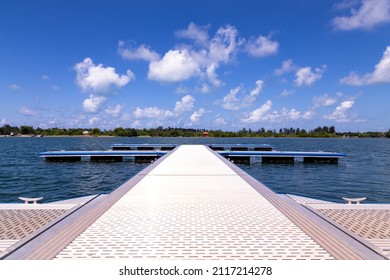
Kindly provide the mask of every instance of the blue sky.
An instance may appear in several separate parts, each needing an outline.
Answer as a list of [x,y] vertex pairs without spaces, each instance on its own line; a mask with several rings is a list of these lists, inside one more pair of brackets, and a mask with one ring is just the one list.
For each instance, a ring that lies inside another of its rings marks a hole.
[[97,1],[40,1],[0,0],[0,125],[9,124],[13,126],[28,125],[45,128],[56,127],[70,127],[110,129],[121,126],[138,128],[162,126],[233,130],[245,128],[258,129],[277,129],[287,127],[311,129],[320,126],[335,126],[337,131],[387,131],[390,127],[390,0],[347,0],[331,1],[309,0],[261,1],[249,0],[179,1],[125,0]]

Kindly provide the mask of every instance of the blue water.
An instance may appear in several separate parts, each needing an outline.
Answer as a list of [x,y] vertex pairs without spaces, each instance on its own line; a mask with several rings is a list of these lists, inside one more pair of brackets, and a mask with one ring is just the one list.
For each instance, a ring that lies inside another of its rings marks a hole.
[[106,150],[111,144],[120,143],[161,143],[194,144],[220,143],[229,144],[235,143],[262,144],[271,144],[276,150],[301,151],[326,151],[346,153],[348,158],[341,159],[337,165],[315,164],[304,164],[299,161],[292,165],[286,164],[263,164],[254,161],[250,166],[240,164],[241,168],[277,193],[286,193],[306,196],[338,202],[342,202],[341,197],[368,197],[367,202],[376,203],[390,203],[390,139],[305,139],[267,138],[93,138],[49,137],[47,138],[0,138],[0,203],[19,202],[18,196],[35,197],[44,196],[44,202],[48,202],[99,193],[109,193],[147,166],[147,164],[136,164],[130,160],[118,163],[92,163],[88,161],[84,161],[73,163],[59,163],[47,162],[43,159],[38,157],[38,152],[53,150]]

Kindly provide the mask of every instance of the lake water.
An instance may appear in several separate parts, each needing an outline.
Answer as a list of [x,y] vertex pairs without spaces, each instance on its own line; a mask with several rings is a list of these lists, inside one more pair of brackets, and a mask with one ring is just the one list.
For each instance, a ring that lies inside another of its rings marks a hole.
[[293,165],[285,164],[263,164],[254,161],[251,165],[240,165],[240,167],[258,180],[277,193],[287,193],[338,202],[343,202],[341,197],[367,197],[367,202],[374,203],[390,203],[390,139],[319,139],[255,138],[114,138],[74,137],[49,137],[45,138],[0,138],[0,203],[20,202],[18,196],[33,197],[44,196],[44,203],[59,200],[100,193],[109,193],[147,166],[147,164],[136,164],[130,160],[118,163],[92,163],[88,160],[74,163],[59,163],[47,162],[42,158],[37,157],[39,152],[54,150],[107,150],[111,144],[120,143],[151,143],[198,144],[219,143],[230,144],[234,143],[251,144],[271,144],[276,150],[293,151],[324,151],[346,153],[348,158],[338,160],[339,164],[335,165],[319,164],[303,164],[300,160]]

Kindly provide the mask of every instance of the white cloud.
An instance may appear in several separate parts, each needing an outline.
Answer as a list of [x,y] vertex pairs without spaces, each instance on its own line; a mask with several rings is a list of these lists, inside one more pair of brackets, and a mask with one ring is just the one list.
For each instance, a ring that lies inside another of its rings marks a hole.
[[244,42],[238,39],[238,33],[237,29],[233,26],[227,25],[227,26],[219,28],[215,35],[212,39],[210,43],[209,50],[209,57],[212,61],[217,63],[220,62],[226,63],[230,61],[237,51],[239,46]]
[[159,54],[154,51],[151,50],[149,46],[143,45],[138,46],[140,47],[135,48],[128,46],[126,47],[124,42],[123,41],[119,41],[118,46],[118,51],[122,58],[130,60],[137,60],[154,61],[159,59],[160,58]]
[[[206,75],[208,80],[214,88],[219,88],[224,85],[224,83],[218,79],[218,74],[217,76],[216,71],[218,67],[217,63],[212,63],[206,67]],[[207,91],[208,92],[203,92],[205,93],[209,92]]]
[[253,38],[247,42],[245,50],[252,56],[257,57],[262,57],[272,55],[278,53],[279,43],[275,41],[273,41],[268,37],[267,37],[260,35],[259,37],[255,38]]
[[206,45],[208,42],[209,38],[207,30],[208,27],[201,27],[191,22],[188,27],[187,29],[176,31],[175,33],[177,37],[189,39],[193,40],[197,43],[201,45]]
[[171,50],[166,53],[162,59],[157,61],[153,61],[149,64],[149,68],[148,79],[153,80],[164,82],[175,82],[187,80],[192,77],[198,74],[200,70],[198,64],[191,55],[188,50],[184,49],[182,50]]
[[368,73],[361,76],[354,72],[352,72],[346,77],[340,79],[340,83],[349,85],[358,86],[379,83],[390,83],[390,46],[387,47],[381,59],[377,65],[375,65],[375,69],[372,73]]
[[138,119],[147,118],[161,119],[165,119],[170,118],[174,116],[174,113],[168,110],[158,109],[160,108],[154,107],[147,107],[142,109],[142,108],[137,107],[135,111],[133,113],[134,117]]
[[294,108],[289,110],[285,108],[283,108],[281,112],[281,117],[284,119],[293,121],[297,120],[301,118],[301,113]]
[[59,91],[61,89],[56,85],[52,85],[52,89],[55,91]]
[[9,122],[7,118],[2,118],[1,123],[2,126],[10,124],[9,123]]
[[264,82],[261,80],[257,80],[255,83],[255,88],[253,88],[250,92],[250,100],[253,97],[258,96],[261,92],[262,91],[264,86]]
[[336,107],[332,114],[323,116],[326,119],[333,120],[336,122],[348,122],[352,121],[352,119],[356,117],[356,114],[352,113],[350,113],[350,109],[352,108],[354,104],[354,100],[348,100],[340,103],[340,105]]
[[238,39],[238,33],[235,27],[231,26],[227,26],[219,28],[214,37],[209,40],[206,28],[199,27],[191,23],[187,29],[176,32],[177,37],[194,39],[202,48],[195,49],[191,46],[184,45],[166,52],[162,59],[152,61],[149,65],[148,79],[163,82],[178,82],[187,80],[192,78],[196,78],[202,80],[202,85],[196,89],[202,92],[209,92],[223,86],[223,82],[219,80],[216,70],[220,67],[221,64],[230,62],[238,50],[238,46],[242,44],[242,41]]
[[263,89],[264,83],[262,80],[257,80],[255,84],[256,84],[255,88],[252,89],[248,95],[245,95],[241,97],[237,97],[237,95],[241,93],[244,89],[240,86],[230,90],[230,92],[223,98],[222,103],[222,107],[227,110],[239,110],[237,109],[248,107],[252,105],[256,100],[260,93]]
[[238,110],[240,107],[240,99],[237,98],[237,94],[242,90],[242,87],[239,86],[235,88],[230,90],[230,92],[223,98],[222,103],[223,108],[227,110]]
[[267,120],[271,117],[267,113],[271,110],[272,104],[271,100],[267,100],[262,106],[255,110],[251,112],[250,113],[248,118],[242,119],[242,122],[245,123],[253,123],[260,122],[266,120]]
[[312,100],[314,108],[330,106],[336,103],[337,102],[337,98],[329,96],[327,93],[323,95],[318,97],[319,96],[315,96]]
[[[371,29],[376,26],[382,24],[390,22],[390,0],[362,0],[362,4],[358,10],[351,8],[349,16],[344,16],[336,17],[332,20],[332,24],[335,30],[340,30],[367,29]],[[352,4],[344,1],[340,4],[344,4],[352,6]]]
[[175,90],[176,93],[181,94],[187,94],[191,92],[192,91],[188,88],[182,85],[179,85]]
[[86,58],[81,62],[76,64],[74,68],[78,74],[76,79],[77,83],[84,91],[91,90],[96,93],[105,93],[109,91],[112,86],[121,87],[125,86],[129,82],[134,79],[134,74],[128,69],[126,75],[119,75],[115,72],[115,68],[111,67],[105,67],[101,64],[97,65],[94,64],[91,58]]
[[181,101],[177,101],[175,104],[174,112],[180,113],[183,112],[190,111],[193,109],[195,100],[191,95],[187,95],[183,97],[182,97]]
[[24,106],[19,109],[19,113],[26,116],[35,116],[39,114],[39,111],[29,108]]
[[99,123],[100,122],[100,118],[95,116],[93,117],[88,120],[88,124],[91,125],[95,125]]
[[83,107],[86,113],[96,113],[100,110],[102,106],[106,101],[106,97],[100,96],[96,96],[92,94],[90,94],[89,98],[85,99],[83,102]]
[[285,89],[281,92],[280,96],[285,97],[289,96],[294,94],[294,91],[293,90],[289,90]]
[[218,126],[221,125],[226,125],[227,123],[225,119],[219,116],[217,116],[215,120],[214,119],[213,124]]
[[342,0],[344,1],[334,4],[334,9],[338,10],[342,10],[351,8],[359,4],[361,0]]
[[296,67],[293,63],[292,59],[289,59],[284,61],[283,60],[281,68],[276,69],[274,70],[274,74],[280,76],[286,73],[294,71],[296,68]]
[[117,117],[121,114],[124,107],[124,105],[117,104],[116,106],[111,106],[105,109],[105,112],[109,115],[113,117]]
[[314,110],[310,110],[308,111],[307,111],[303,114],[302,119],[309,120],[313,118],[315,114],[315,111]]
[[12,84],[9,86],[9,90],[10,89],[14,91],[20,90],[22,88],[16,84]]
[[295,76],[296,76],[295,83],[298,86],[309,86],[313,84],[320,79],[321,79],[326,67],[327,66],[323,66],[320,68],[316,68],[315,67],[314,72],[311,67],[302,67],[298,69]]
[[190,120],[192,124],[197,123],[198,123],[205,112],[206,112],[205,109],[201,108],[200,109],[196,111],[190,116]]
[[[295,121],[303,118],[302,113],[294,108],[290,109],[284,108],[280,111],[271,111],[272,104],[271,100],[267,100],[264,104],[257,109],[249,113],[249,117],[241,119],[241,123],[257,123],[261,122],[274,123],[280,123],[284,121]],[[308,114],[305,115],[308,117]]]
[[43,80],[49,80],[49,79],[48,75],[42,75],[41,78]]

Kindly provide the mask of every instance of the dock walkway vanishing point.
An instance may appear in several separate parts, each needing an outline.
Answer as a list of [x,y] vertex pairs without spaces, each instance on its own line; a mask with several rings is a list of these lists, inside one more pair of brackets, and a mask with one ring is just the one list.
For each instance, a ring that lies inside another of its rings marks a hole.
[[384,255],[360,237],[344,230],[287,196],[276,194],[226,159],[206,146],[200,145],[181,145],[153,163],[107,196],[92,198],[89,202],[79,205],[17,242],[0,254],[0,259],[106,259],[110,258],[165,259],[246,260],[303,259],[385,259]]

